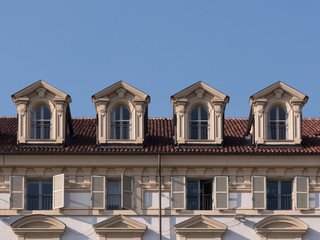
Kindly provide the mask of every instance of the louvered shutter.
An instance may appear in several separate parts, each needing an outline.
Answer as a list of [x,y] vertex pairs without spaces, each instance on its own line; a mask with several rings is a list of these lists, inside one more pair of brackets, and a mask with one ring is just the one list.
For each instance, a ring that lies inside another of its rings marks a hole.
[[172,209],[185,209],[186,207],[186,196],[185,192],[186,178],[183,176],[173,176],[171,179],[171,186],[172,204]]
[[121,178],[121,208],[126,209],[133,209],[133,177],[124,175],[122,173]]
[[103,176],[92,176],[91,179],[91,205],[92,209],[105,209],[105,186],[105,177]]
[[214,195],[215,205],[215,209],[228,209],[229,204],[228,183],[228,177],[226,176],[217,176],[215,177],[214,186]]
[[53,209],[62,208],[64,207],[64,174],[61,174],[53,176]]
[[252,195],[253,205],[253,209],[266,209],[266,177],[264,176],[253,176],[252,179]]
[[10,183],[10,205],[11,209],[24,209],[25,197],[25,178],[22,176],[11,176]]
[[309,208],[309,178],[307,177],[295,177],[295,209],[304,210],[310,209]]

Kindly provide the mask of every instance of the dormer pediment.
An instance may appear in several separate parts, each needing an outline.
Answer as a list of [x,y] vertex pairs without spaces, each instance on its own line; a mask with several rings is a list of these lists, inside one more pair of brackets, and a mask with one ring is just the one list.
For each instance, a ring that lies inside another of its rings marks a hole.
[[132,102],[133,101],[140,101],[148,103],[150,103],[150,97],[145,93],[141,91],[122,81],[120,81],[104,89],[97,93],[92,96],[92,99],[94,103],[101,101],[105,101],[108,102],[114,100],[112,99],[126,98],[130,98]]
[[69,104],[71,102],[71,98],[69,95],[54,87],[42,80],[40,80],[36,82],[23,89],[12,95],[12,98],[15,103],[18,101],[28,101],[32,99],[33,98],[39,99],[48,97],[55,101],[63,101]]
[[210,99],[213,102],[224,102],[226,105],[229,101],[229,97],[221,92],[211,87],[203,82],[200,81],[196,83],[179,92],[175,94],[171,97],[171,102],[172,104],[176,102],[183,101],[187,102],[191,101],[195,99],[202,99],[206,97]]
[[173,106],[176,123],[175,129],[176,137],[175,139],[177,144],[222,144],[223,140],[223,130],[224,112],[226,104],[229,102],[229,97],[219,91],[200,81],[175,94],[171,98],[171,102]]
[[279,81],[251,96],[250,99],[250,103],[252,104],[256,102],[266,102],[271,99],[281,99],[285,98],[289,100],[290,101],[296,102],[300,102],[304,105],[308,100],[308,96],[291,87],[280,81]]
[[71,117],[69,105],[71,102],[71,97],[67,94],[45,82],[45,81],[40,80],[36,82],[12,95],[12,99],[17,106],[18,118],[18,127],[17,140],[19,144],[61,144],[65,142],[67,136],[73,133],[73,131],[70,119]]
[[302,138],[302,109],[308,100],[309,97],[284,83],[279,81],[253,95],[250,97],[251,111],[249,120],[249,124],[247,128],[247,135],[251,134],[254,144],[273,145],[296,145],[301,144]]
[[143,144],[147,127],[146,120],[148,116],[148,105],[150,102],[150,96],[122,81],[120,81],[91,96],[96,108],[98,120],[98,125],[97,144],[116,144],[120,143],[131,144]]

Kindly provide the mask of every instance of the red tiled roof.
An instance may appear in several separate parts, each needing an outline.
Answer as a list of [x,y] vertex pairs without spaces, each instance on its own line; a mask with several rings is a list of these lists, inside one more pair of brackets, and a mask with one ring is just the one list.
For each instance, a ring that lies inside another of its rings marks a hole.
[[246,130],[248,119],[242,118],[233,118],[225,119],[225,136],[223,146],[216,146],[196,145],[180,147],[173,146],[173,122],[171,118],[149,118],[148,123],[148,127],[149,131],[146,138],[146,142],[144,147],[123,146],[96,146],[96,129],[95,118],[73,118],[74,136],[71,142],[68,146],[39,145],[32,145],[18,146],[16,138],[17,128],[17,118],[13,117],[0,117],[0,152],[13,153],[37,152],[50,153],[155,153],[159,152],[166,153],[198,153],[231,154],[320,154],[320,139],[317,134],[320,133],[320,119],[316,118],[307,119],[303,119],[302,126],[303,127],[302,134],[302,146],[262,146],[258,147],[252,146],[249,143],[243,136]]

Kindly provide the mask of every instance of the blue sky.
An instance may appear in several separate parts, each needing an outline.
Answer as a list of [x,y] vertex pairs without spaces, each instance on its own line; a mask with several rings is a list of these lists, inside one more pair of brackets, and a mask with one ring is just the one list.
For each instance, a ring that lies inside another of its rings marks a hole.
[[301,1],[289,0],[250,1],[246,0],[206,1],[174,1],[130,0],[104,1],[65,0],[45,1],[26,0],[22,1],[0,1],[0,99],[1,103],[0,116],[16,116],[16,109],[11,99],[12,94],[34,82],[41,79],[72,96],[71,111],[73,117],[95,117],[95,111],[91,96],[106,87],[120,80],[124,81],[150,95],[149,117],[172,117],[172,109],[170,96],[196,82],[202,81],[231,97],[226,109],[226,117],[248,117],[250,108],[249,97],[253,94],[277,81],[282,81],[309,96],[309,101],[304,108],[303,117],[320,117],[320,1],[316,0]]

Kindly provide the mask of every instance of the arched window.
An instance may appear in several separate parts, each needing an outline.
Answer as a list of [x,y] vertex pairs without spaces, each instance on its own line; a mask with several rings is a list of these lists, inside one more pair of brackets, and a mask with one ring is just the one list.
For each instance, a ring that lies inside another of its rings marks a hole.
[[32,138],[35,139],[50,139],[50,135],[51,117],[51,113],[48,107],[44,106],[45,105],[40,105],[35,109],[33,113],[32,130],[33,135]]
[[208,139],[208,114],[205,108],[199,106],[197,107],[196,107],[192,110],[190,118],[190,138],[193,139]]
[[282,108],[283,107],[277,106],[273,108],[272,108],[269,113],[269,123],[268,125],[269,139],[276,140],[285,140],[286,138],[286,130],[287,116],[286,111]]
[[112,116],[112,122],[111,126],[112,130],[112,138],[115,139],[129,139],[130,137],[130,113],[127,107],[121,105],[114,109]]

